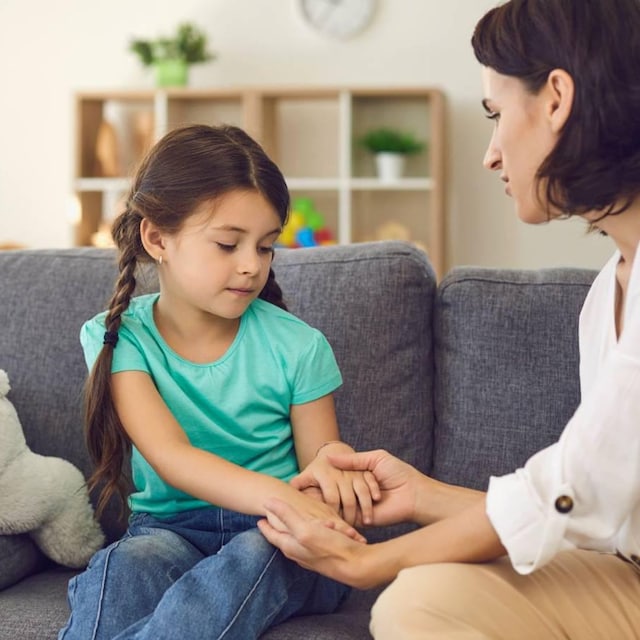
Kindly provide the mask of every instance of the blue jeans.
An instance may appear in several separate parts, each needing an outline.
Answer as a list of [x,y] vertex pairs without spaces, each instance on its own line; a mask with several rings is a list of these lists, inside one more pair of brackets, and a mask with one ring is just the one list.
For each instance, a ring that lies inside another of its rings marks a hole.
[[60,632],[58,640],[156,640],[181,638],[200,639],[250,640],[258,637],[268,629],[295,615],[329,613],[335,610],[349,592],[348,587],[300,567],[267,542],[256,527],[257,518],[214,507],[192,510],[161,521],[148,514],[134,514],[123,538],[95,554],[85,572],[69,581],[68,598],[71,614],[66,626]]

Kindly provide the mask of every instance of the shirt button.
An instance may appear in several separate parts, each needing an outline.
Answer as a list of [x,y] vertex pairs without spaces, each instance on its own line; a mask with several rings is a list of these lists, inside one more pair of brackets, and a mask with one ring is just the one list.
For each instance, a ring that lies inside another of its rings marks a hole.
[[560,513],[565,514],[570,512],[573,508],[574,504],[572,498],[566,495],[562,495],[557,498],[555,502],[555,509]]

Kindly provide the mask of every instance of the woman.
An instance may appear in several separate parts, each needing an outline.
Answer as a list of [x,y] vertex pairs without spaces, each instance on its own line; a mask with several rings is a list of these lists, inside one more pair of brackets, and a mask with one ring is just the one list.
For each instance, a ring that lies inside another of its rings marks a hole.
[[[577,215],[616,243],[617,250],[594,282],[580,316],[581,385],[582,401],[557,443],[532,456],[522,469],[490,481],[487,494],[436,482],[383,451],[331,457],[338,468],[373,471],[384,495],[374,508],[375,525],[414,520],[424,527],[393,540],[369,546],[349,539],[328,527],[318,527],[281,501],[271,500],[260,528],[265,536],[301,565],[360,588],[391,582],[373,607],[371,629],[375,639],[434,638],[573,638],[640,638],[640,283],[640,121],[640,2],[636,0],[512,0],[488,12],[478,23],[471,43],[482,67],[485,112],[495,125],[484,163],[487,168],[499,173],[522,221],[536,224]],[[288,529],[279,532],[268,523],[276,516]],[[299,487],[311,482],[304,474],[296,480]]]

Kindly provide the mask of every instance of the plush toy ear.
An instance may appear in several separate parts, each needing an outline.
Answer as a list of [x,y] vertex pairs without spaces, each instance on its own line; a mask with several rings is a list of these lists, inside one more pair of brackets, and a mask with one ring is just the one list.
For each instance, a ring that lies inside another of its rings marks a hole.
[[4,370],[0,369],[0,397],[4,397],[9,393],[10,389],[9,379],[7,374]]

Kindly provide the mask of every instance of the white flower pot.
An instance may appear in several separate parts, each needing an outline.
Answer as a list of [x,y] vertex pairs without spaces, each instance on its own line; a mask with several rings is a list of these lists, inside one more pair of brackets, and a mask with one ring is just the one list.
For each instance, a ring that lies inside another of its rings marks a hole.
[[398,153],[386,152],[382,152],[375,155],[378,177],[383,182],[392,182],[398,180],[403,177],[405,160],[405,155]]

